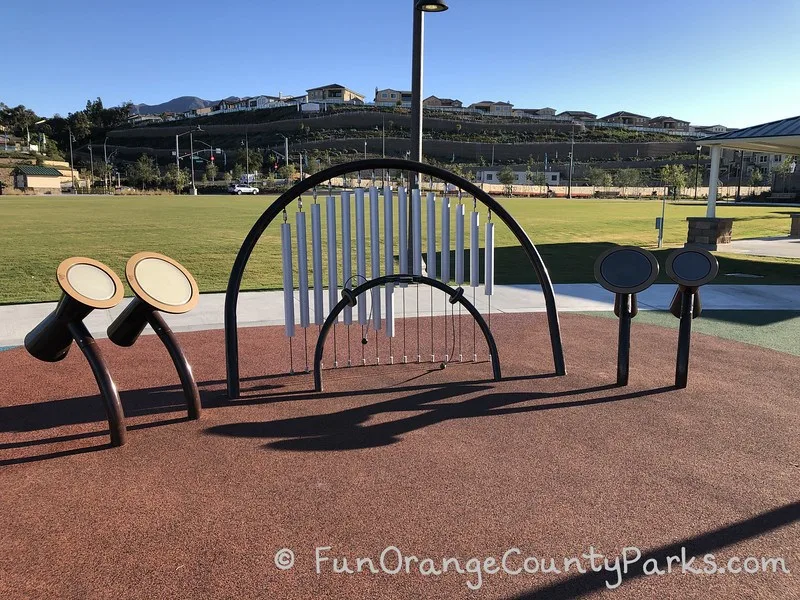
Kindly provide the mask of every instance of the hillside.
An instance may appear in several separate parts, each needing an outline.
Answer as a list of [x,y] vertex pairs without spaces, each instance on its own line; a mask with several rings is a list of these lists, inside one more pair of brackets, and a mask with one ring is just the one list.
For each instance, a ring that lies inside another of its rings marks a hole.
[[[143,104],[134,104],[132,110],[138,114],[160,114],[164,112],[183,113],[190,110],[208,107],[217,104],[221,100],[207,100],[194,96],[182,96],[159,104],[153,105]],[[233,96],[225,99],[228,100],[236,99]]]

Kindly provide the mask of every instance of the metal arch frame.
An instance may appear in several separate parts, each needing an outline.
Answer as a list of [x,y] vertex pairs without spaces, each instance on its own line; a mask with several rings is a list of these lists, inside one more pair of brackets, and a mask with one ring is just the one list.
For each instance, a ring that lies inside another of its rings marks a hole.
[[450,304],[461,303],[474,318],[481,330],[486,340],[491,358],[494,380],[501,381],[501,371],[497,347],[492,334],[481,314],[464,296],[464,290],[460,287],[456,289],[438,280],[423,276],[404,274],[392,274],[383,276],[370,280],[359,286],[342,294],[343,297],[331,311],[322,326],[315,349],[314,360],[314,377],[315,391],[322,392],[322,361],[326,337],[341,311],[348,305],[352,306],[350,296],[355,303],[356,298],[372,288],[391,283],[421,283],[448,293]]
[[494,198],[474,184],[444,169],[415,161],[390,158],[375,158],[336,165],[303,179],[285,192],[268,207],[255,223],[243,242],[233,265],[226,291],[224,325],[225,330],[226,380],[228,399],[238,398],[240,393],[237,312],[238,296],[245,268],[254,247],[269,224],[292,202],[302,194],[330,179],[349,173],[377,169],[391,169],[424,174],[455,185],[469,194],[486,206],[509,228],[521,245],[535,270],[544,295],[555,370],[556,375],[566,375],[566,370],[560,328],[553,287],[549,274],[535,246],[520,225]]

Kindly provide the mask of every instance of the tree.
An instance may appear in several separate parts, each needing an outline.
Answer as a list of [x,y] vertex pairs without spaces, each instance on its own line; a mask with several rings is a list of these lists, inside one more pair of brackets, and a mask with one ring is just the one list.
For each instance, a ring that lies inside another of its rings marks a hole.
[[753,170],[750,175],[749,182],[751,186],[758,186],[763,180],[763,174],[761,170],[756,167]]
[[27,109],[24,105],[20,105],[10,108],[3,104],[0,108],[0,124],[9,129],[13,134],[21,137],[26,135],[28,130],[39,118],[34,111]]
[[76,113],[71,113],[68,118],[69,125],[75,138],[79,141],[89,138],[91,136],[92,128],[91,122],[87,116],[86,113],[81,111]]
[[780,165],[774,168],[773,187],[773,191],[777,185],[777,180],[778,176],[780,176],[785,186],[787,176],[791,173],[792,163],[792,156],[787,156]]
[[505,186],[505,192],[506,196],[513,196],[513,185],[515,178],[515,174],[511,167],[507,165],[500,172],[498,176],[499,182]]
[[164,183],[175,189],[176,193],[179,193],[188,186],[190,179],[190,173],[185,169],[179,169],[177,164],[172,163],[168,166],[165,174],[163,178]]
[[290,164],[281,166],[278,171],[278,176],[283,179],[287,179],[287,183],[291,181],[293,178],[296,170],[294,164]]
[[608,187],[612,185],[612,178],[610,173],[599,168],[594,167],[590,167],[588,173],[588,180],[591,185],[597,187]]
[[218,168],[214,162],[211,162],[206,165],[205,173],[206,177],[210,179],[211,181],[215,181],[215,179],[218,174]]
[[676,199],[681,189],[687,185],[687,173],[683,165],[677,164],[671,164],[663,167],[659,172],[660,178],[666,185],[672,188],[673,192],[673,197]]
[[696,180],[698,183],[698,185],[702,185],[704,171],[704,167],[698,167],[694,164],[689,170],[687,177],[687,181],[689,185],[694,186]]
[[264,156],[261,152],[254,148],[241,148],[237,153],[235,163],[241,166],[243,170],[249,168],[249,172],[252,173],[261,172],[264,160]]
[[130,182],[137,187],[141,185],[143,192],[147,185],[155,184],[159,181],[160,175],[155,160],[147,155],[143,154],[135,162],[127,167],[127,177]]
[[622,169],[617,172],[615,179],[615,183],[617,186],[622,188],[623,195],[626,195],[626,188],[639,186],[641,183],[641,175],[639,171],[635,169]]

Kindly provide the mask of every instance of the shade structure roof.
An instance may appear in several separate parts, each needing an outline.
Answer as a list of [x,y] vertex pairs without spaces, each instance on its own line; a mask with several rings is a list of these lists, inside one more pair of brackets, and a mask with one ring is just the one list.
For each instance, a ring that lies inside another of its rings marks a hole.
[[756,152],[773,152],[785,154],[800,154],[800,116],[753,126],[704,138],[697,143],[710,146],[716,145],[730,148],[748,150]]

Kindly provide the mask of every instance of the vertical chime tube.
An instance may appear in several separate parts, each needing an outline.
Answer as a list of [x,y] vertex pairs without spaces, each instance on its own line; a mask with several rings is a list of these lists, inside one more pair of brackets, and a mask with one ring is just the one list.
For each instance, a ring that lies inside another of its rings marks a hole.
[[324,324],[325,316],[324,314],[323,291],[322,256],[321,223],[321,207],[318,203],[311,204],[312,228],[312,262],[313,276],[315,325],[320,325]]
[[407,198],[406,189],[401,186],[397,190],[398,202],[398,212],[399,270],[401,274],[409,274],[408,255],[408,229]]
[[451,265],[450,258],[450,202],[449,198],[445,196],[442,200],[441,217],[441,238],[442,236],[440,279],[445,283],[449,283],[451,275],[450,270]]
[[464,273],[464,260],[465,238],[465,207],[462,203],[456,206],[455,259],[455,284],[461,285],[465,282]]
[[[378,189],[373,186],[369,187],[370,215],[370,235],[371,257],[371,275],[372,279],[380,277],[380,242],[379,219]],[[381,328],[381,318],[380,287],[376,287],[371,289],[372,301],[372,306],[373,328],[378,332]]]
[[296,214],[297,246],[298,261],[299,293],[300,326],[306,329],[309,325],[309,299],[308,276],[308,267],[306,227],[306,213],[299,210]]
[[436,258],[436,238],[435,195],[432,191],[427,194],[427,270],[429,278],[437,279]]
[[493,294],[494,276],[494,223],[490,221],[486,222],[485,237],[485,275],[484,279],[485,289],[485,295],[491,296]]
[[[327,196],[326,201],[327,246],[328,266],[328,286],[329,304],[328,311],[331,312],[339,301],[337,255],[336,214],[336,204],[334,196]],[[338,322],[338,316],[337,316],[334,322]]]
[[419,189],[415,188],[412,191],[412,240],[413,262],[413,275],[422,275],[422,256],[421,233],[421,202]]
[[[384,275],[390,275],[394,274],[394,230],[393,226],[394,216],[392,189],[388,186],[384,186]],[[395,336],[395,327],[393,297],[394,284],[387,284],[385,287],[385,330],[386,336],[391,338]]]
[[[351,289],[354,287],[352,279],[352,262],[351,229],[350,192],[342,190],[341,195],[342,242],[342,266],[343,286]],[[348,304],[343,311],[343,322],[347,325],[352,325],[352,309]]]
[[292,256],[291,243],[291,227],[289,223],[281,223],[281,239],[283,279],[283,287],[285,318],[285,331],[287,337],[293,337],[295,333],[293,286]]
[[[357,188],[355,192],[356,216],[356,234],[357,276],[354,288],[366,281],[366,262],[365,225],[364,188]],[[358,313],[358,321],[360,325],[367,325],[367,309],[366,302],[361,301],[357,303]]]
[[479,235],[479,212],[471,212],[471,227],[470,250],[470,287],[479,287],[479,248],[480,244]]

